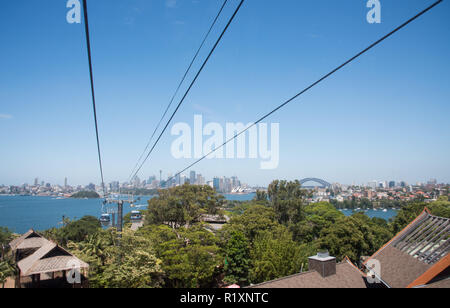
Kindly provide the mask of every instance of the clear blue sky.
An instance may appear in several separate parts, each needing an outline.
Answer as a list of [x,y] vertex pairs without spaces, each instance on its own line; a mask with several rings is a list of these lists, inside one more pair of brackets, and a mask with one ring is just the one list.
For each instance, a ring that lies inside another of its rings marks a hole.
[[[359,183],[375,180],[403,180],[414,182],[437,178],[439,182],[450,182],[450,74],[450,17],[450,0],[445,2],[331,78],[267,120],[280,123],[280,165],[276,170],[264,171],[259,169],[260,160],[214,160],[202,162],[194,169],[209,178],[218,175],[237,175],[247,183],[265,185],[275,178],[294,179],[315,176],[332,182]],[[100,183],[99,178],[83,25],[66,23],[66,0],[17,0],[2,2],[0,13],[1,44],[0,53],[0,136],[1,143],[0,184],[32,183],[35,177],[54,183],[62,183],[67,175],[70,184]],[[192,123],[194,114],[203,114],[205,121],[221,122],[252,122],[433,2],[429,0],[382,0],[382,23],[378,25],[366,23],[366,0],[333,1],[329,0],[300,1],[296,0],[247,0],[174,121]],[[192,56],[222,3],[218,0],[90,0],[89,13],[101,141],[106,181],[126,180]],[[170,153],[170,145],[175,138],[168,132],[141,173],[141,178],[164,171],[164,176],[182,169],[191,160],[174,160]],[[239,1],[231,0],[201,58],[212,45]]]

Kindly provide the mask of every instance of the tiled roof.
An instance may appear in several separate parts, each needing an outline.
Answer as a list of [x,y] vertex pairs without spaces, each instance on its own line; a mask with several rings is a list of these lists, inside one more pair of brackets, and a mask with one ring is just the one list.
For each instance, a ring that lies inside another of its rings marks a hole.
[[324,278],[316,271],[311,271],[272,281],[252,286],[251,288],[367,288],[364,276],[361,272],[348,261],[336,265],[336,274],[328,277]]

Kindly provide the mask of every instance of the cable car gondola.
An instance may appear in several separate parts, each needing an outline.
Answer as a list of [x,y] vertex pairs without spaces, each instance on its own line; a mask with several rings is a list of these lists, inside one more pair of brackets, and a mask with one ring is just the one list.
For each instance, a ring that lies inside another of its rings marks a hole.
[[109,214],[102,214],[100,218],[100,222],[101,222],[103,226],[106,226],[110,224],[111,220],[111,218]]
[[131,220],[134,221],[141,221],[142,219],[142,215],[140,211],[132,211],[131,214]]

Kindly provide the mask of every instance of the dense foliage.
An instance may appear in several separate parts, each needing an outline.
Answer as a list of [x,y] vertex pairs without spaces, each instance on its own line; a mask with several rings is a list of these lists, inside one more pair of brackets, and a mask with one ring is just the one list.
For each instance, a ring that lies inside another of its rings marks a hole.
[[13,239],[12,234],[8,228],[0,227],[0,284],[3,288],[7,278],[13,276],[16,272],[13,260],[8,254],[9,247],[8,246],[9,242]]
[[148,201],[149,204],[146,218],[148,224],[164,224],[174,228],[179,228],[185,226],[189,226],[200,221],[201,216],[205,214],[214,215],[218,214],[224,198],[216,193],[214,189],[208,186],[192,186],[186,185],[159,191],[159,198],[154,198]]

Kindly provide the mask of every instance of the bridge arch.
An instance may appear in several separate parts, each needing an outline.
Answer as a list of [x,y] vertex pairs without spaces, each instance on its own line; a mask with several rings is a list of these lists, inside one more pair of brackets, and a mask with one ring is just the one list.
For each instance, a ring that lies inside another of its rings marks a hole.
[[300,181],[300,184],[303,186],[305,183],[310,182],[314,182],[319,184],[322,185],[323,188],[328,188],[332,185],[324,180],[316,178],[305,178]]

